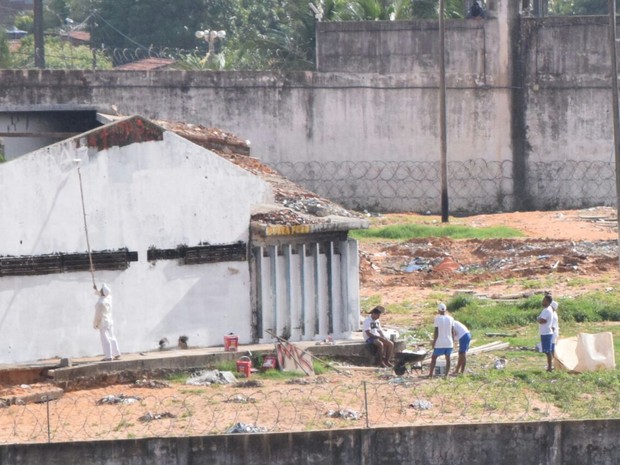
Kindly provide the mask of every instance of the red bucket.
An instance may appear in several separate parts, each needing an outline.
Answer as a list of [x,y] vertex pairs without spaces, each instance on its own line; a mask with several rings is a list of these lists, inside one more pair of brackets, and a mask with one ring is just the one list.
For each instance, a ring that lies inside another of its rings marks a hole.
[[238,336],[236,335],[231,334],[224,336],[224,350],[227,351],[237,351],[238,349]]
[[252,364],[252,362],[250,358],[246,356],[242,356],[237,360],[236,364],[237,372],[239,373],[243,373],[246,378],[249,378],[251,374]]
[[268,354],[263,357],[262,371],[263,370],[264,371],[277,368],[277,356],[274,354]]

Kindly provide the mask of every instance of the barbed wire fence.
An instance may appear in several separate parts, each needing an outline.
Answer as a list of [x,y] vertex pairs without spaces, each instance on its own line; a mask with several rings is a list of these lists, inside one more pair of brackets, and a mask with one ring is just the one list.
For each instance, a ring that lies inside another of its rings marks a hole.
[[[526,200],[516,194],[515,183],[524,184],[531,205],[539,209],[562,208],[566,209],[615,204],[615,169],[612,162],[576,160],[528,163],[526,180],[513,179],[513,161],[489,161],[482,159],[448,162],[448,193],[451,211],[463,213],[505,211],[523,208]],[[375,160],[371,161],[338,161],[278,162],[270,164],[286,177],[322,196],[335,201],[350,209],[376,211],[438,211],[440,204],[440,162]]]
[[[169,48],[168,47],[160,48],[151,47],[147,48],[140,47],[132,48],[116,48],[102,47],[90,49],[91,58],[87,68],[93,70],[108,69],[102,65],[106,62],[101,58],[108,58],[114,66],[119,66],[135,62],[146,59],[158,58],[184,62],[205,58],[206,50],[197,47],[193,49]],[[64,69],[74,69],[84,67],[86,62],[83,60],[79,60],[75,53],[76,50],[85,46],[67,44],[63,49],[55,49],[52,53],[47,49],[44,55],[46,59],[53,58],[59,62],[64,64]],[[34,67],[35,59],[41,57],[41,52],[39,49],[31,50],[20,50],[13,52],[17,56],[31,56],[32,60],[31,66]]]
[[[4,406],[0,416],[0,444],[7,444],[143,438],[148,437],[180,437],[194,435],[214,435],[231,433],[308,431],[357,427],[366,428],[389,426],[428,425],[442,423],[489,423],[620,417],[620,405],[617,398],[604,401],[583,397],[567,408],[553,393],[570,392],[570,384],[561,379],[554,380],[554,392],[534,394],[516,383],[505,380],[478,382],[474,380],[454,383],[439,379],[432,383],[422,384],[406,377],[384,382],[330,383],[301,386],[287,385],[278,389],[264,389],[220,386],[188,389],[182,393],[156,392],[147,396],[133,396],[129,385],[124,394],[107,395],[99,398],[94,394],[66,395],[60,398],[37,404]],[[549,383],[549,379],[541,379],[541,383]]]

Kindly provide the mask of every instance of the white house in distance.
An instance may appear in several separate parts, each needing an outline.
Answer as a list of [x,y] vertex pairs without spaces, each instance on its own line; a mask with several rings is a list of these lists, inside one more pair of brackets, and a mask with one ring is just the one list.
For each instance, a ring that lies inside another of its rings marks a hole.
[[46,358],[95,355],[101,353],[98,333],[91,327],[96,299],[92,286],[80,187],[81,175],[85,215],[97,286],[107,282],[113,292],[115,331],[123,352],[153,350],[164,336],[174,344],[180,335],[187,335],[191,346],[222,346],[224,334],[236,333],[241,343],[272,341],[268,330],[293,341],[347,337],[358,328],[359,308],[357,243],[347,237],[350,229],[367,227],[367,222],[295,185],[249,156],[249,145],[231,135],[192,125],[149,121],[140,117],[121,118],[101,127],[0,164],[0,181],[3,197],[0,207],[0,363],[17,363]]

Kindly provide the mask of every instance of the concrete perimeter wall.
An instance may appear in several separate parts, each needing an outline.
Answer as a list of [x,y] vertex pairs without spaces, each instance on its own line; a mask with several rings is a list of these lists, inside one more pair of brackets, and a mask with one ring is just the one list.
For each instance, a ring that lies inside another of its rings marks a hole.
[[[438,45],[437,21],[420,21],[319,23],[317,30],[318,71],[289,73],[266,72],[112,71],[0,71],[0,111],[19,105],[115,105],[121,113],[217,126],[251,140],[254,154],[296,182],[352,208],[386,210],[439,210]],[[615,179],[612,154],[609,53],[605,17],[520,18],[518,1],[499,0],[494,2],[491,17],[485,20],[455,20],[446,22],[448,141],[448,175],[451,211],[473,212],[500,210],[591,206],[615,203]]]
[[616,465],[620,460],[620,446],[617,441],[620,431],[620,420],[596,420],[591,421],[533,423],[450,425],[287,433],[229,435],[182,438],[159,438],[134,440],[0,446],[0,463],[15,465],[64,465],[68,463],[87,463],[91,465],[189,465],[196,464],[225,465],[289,465],[295,463],[304,464],[389,465],[400,464],[423,465],[488,465],[507,464],[530,465]]

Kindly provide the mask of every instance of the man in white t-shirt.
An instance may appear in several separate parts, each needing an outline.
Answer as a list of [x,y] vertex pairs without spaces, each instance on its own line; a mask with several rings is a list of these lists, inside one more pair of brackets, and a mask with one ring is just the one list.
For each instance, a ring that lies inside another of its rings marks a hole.
[[445,356],[446,366],[445,376],[447,377],[450,369],[450,357],[453,347],[453,331],[454,321],[452,317],[446,314],[447,308],[443,302],[438,305],[438,314],[435,318],[434,322],[433,353],[431,359],[430,370],[429,377],[433,377],[437,358],[442,355]]
[[553,370],[552,357],[553,359],[552,347],[553,331],[552,327],[553,323],[553,311],[550,305],[553,300],[551,295],[546,294],[542,301],[542,305],[543,309],[537,319],[539,326],[539,336],[540,334],[542,352],[546,354],[547,358],[547,371],[551,372]]
[[390,360],[394,349],[394,343],[383,333],[379,319],[384,310],[383,306],[377,306],[370,311],[370,315],[364,320],[363,327],[363,335],[367,344],[373,345],[376,349],[376,363],[382,367],[392,367],[393,365]]
[[466,362],[466,356],[471,340],[471,335],[469,329],[462,323],[456,320],[454,320],[453,330],[454,338],[459,341],[458,361],[455,369],[454,374],[464,373]]

